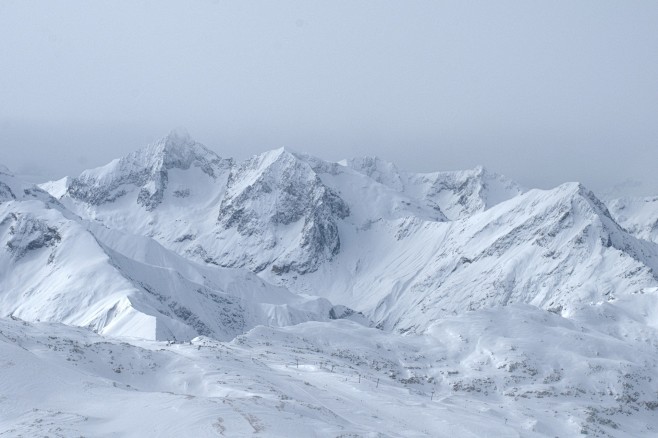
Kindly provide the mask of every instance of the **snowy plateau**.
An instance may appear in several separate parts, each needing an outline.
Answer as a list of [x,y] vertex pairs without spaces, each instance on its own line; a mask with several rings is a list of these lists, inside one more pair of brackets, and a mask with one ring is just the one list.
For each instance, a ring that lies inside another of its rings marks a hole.
[[279,148],[240,162],[219,155],[176,130],[158,142],[82,174],[38,185],[28,184],[0,165],[0,436],[95,437],[99,436],[428,437],[607,437],[658,436],[658,198],[623,198],[603,201],[580,183],[566,183],[549,190],[528,189],[485,168],[420,174],[401,171],[394,164],[372,157],[333,162]]

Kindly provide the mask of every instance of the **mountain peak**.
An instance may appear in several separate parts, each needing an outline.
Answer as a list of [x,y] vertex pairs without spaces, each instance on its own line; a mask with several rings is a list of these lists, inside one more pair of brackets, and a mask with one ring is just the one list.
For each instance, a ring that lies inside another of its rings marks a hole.
[[210,151],[202,145],[193,139],[185,128],[174,128],[165,137],[154,143],[158,152],[160,152],[167,156],[174,155],[178,156],[199,153],[202,149],[204,154]]
[[81,175],[73,180],[68,189],[68,193],[74,197],[96,205],[112,201],[126,194],[125,185],[141,187],[138,202],[149,210],[154,209],[161,202],[163,193],[167,186],[169,177],[168,172],[172,169],[186,170],[194,167],[214,179],[225,169],[228,161],[222,159],[214,152],[192,139],[185,129],[179,128],[171,131],[168,135],[153,143],[99,168],[84,171]]
[[189,133],[186,128],[182,127],[173,128],[165,138],[168,145],[178,145],[183,144],[194,143]]
[[472,170],[476,175],[483,175],[487,173],[488,173],[487,169],[482,165],[481,164],[477,164]]
[[272,163],[277,161],[281,159],[287,159],[295,161],[298,159],[298,154],[297,154],[289,148],[285,147],[280,147],[263,153],[256,156],[261,158],[261,162],[266,163]]
[[188,168],[195,161],[212,160],[220,157],[200,143],[196,142],[184,128],[176,128],[169,132],[166,136],[155,142],[125,157],[130,160],[138,162],[145,167],[169,168],[178,167]]
[[[285,148],[279,148],[252,157],[233,169],[228,180],[226,194],[222,200],[219,211],[218,220],[226,230],[235,229],[245,241],[252,241],[256,247],[277,248],[275,256],[259,260],[252,269],[259,271],[270,265],[273,273],[295,272],[300,273],[315,271],[323,261],[330,260],[338,253],[340,246],[337,222],[349,215],[349,207],[335,192],[325,185],[306,160]],[[283,246],[277,247],[281,235],[295,235],[298,243],[292,250]]]

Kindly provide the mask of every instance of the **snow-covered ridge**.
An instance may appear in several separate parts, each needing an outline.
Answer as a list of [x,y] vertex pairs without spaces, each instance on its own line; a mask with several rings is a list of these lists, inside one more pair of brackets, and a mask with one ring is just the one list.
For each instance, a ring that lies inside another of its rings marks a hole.
[[[294,292],[320,296],[362,312],[382,328],[420,332],[441,316],[495,305],[525,302],[568,315],[587,303],[610,299],[658,285],[658,250],[655,244],[635,238],[618,225],[602,201],[579,183],[568,183],[551,190],[529,190],[480,166],[470,170],[418,174],[401,171],[395,165],[372,156],[333,163],[282,148],[266,152],[239,163],[222,159],[221,176],[214,179],[181,157],[173,161],[184,163],[167,171],[169,185],[161,187],[158,204],[142,204],[144,187],[125,181],[112,189],[125,192],[118,200],[97,205],[68,193],[60,200],[80,216],[100,222],[110,228],[151,237],[185,258],[215,266],[247,268],[273,283],[290,288]],[[134,163],[133,174],[149,173],[153,162],[163,162],[163,145],[179,146],[176,151],[195,150],[189,137],[174,136],[119,161]],[[103,179],[98,174],[93,187],[104,193]]]
[[87,327],[101,334],[152,339],[190,339],[201,334],[218,339],[230,339],[259,324],[276,326],[294,324],[310,320],[326,320],[345,317],[368,324],[367,318],[341,306],[335,307],[325,298],[297,296],[284,288],[269,284],[247,270],[222,268],[195,263],[165,248],[149,237],[134,235],[80,219],[43,191],[3,174],[0,178],[19,194],[0,204],[0,314],[13,316],[32,321],[51,321]]
[[432,222],[413,220],[399,220],[392,224],[378,223],[352,237],[355,241],[326,269],[297,280],[297,286],[302,290],[320,289],[329,277],[334,280],[327,296],[334,302],[345,303],[363,311],[384,328],[405,331],[421,331],[438,318],[471,310],[520,302],[528,303],[569,316],[577,309],[594,302],[618,299],[621,295],[640,293],[643,289],[657,286],[658,249],[656,245],[630,236],[612,220],[604,206],[582,184],[568,183],[551,190],[533,190],[465,219],[449,222]]
[[384,161],[376,157],[366,157],[344,161],[346,165],[399,192],[406,192],[414,198],[424,201],[429,206],[438,208],[451,220],[459,219],[487,209],[499,203],[519,195],[524,192],[523,188],[513,181],[504,176],[488,171],[482,165],[470,170],[456,171],[447,171],[419,174],[407,172],[400,172],[395,164]]

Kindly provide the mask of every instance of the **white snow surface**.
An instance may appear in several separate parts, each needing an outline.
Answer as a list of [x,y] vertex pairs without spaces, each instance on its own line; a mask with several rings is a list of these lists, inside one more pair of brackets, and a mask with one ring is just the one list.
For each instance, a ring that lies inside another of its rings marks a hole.
[[528,437],[589,435],[607,437],[654,436],[658,430],[658,384],[655,379],[657,331],[638,320],[629,319],[627,307],[647,306],[656,322],[656,290],[638,296],[638,301],[615,304],[603,303],[567,319],[533,306],[518,304],[471,312],[438,320],[423,335],[403,336],[365,327],[349,321],[309,322],[284,328],[258,327],[228,343],[202,337],[176,344],[144,340],[103,338],[87,330],[50,323],[29,323],[13,319],[0,319],[0,373],[4,395],[0,400],[0,434],[11,436],[220,436],[399,437]]

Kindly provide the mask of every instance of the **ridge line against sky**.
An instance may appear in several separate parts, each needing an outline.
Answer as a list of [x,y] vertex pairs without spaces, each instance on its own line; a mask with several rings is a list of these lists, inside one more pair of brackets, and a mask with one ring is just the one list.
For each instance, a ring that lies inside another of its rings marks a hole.
[[479,163],[528,187],[548,188],[575,179],[598,191],[624,182],[623,192],[646,195],[658,194],[658,175],[654,170],[658,149],[658,29],[658,3],[593,1],[573,2],[347,2],[313,3],[288,1],[273,3],[207,1],[194,2],[150,2],[7,1],[0,3],[0,55],[4,61],[0,74],[0,161],[17,173],[38,181],[79,174],[83,169],[96,167],[160,138],[174,126],[185,125],[194,138],[220,154],[240,159],[281,145],[331,161],[372,154],[397,164],[400,169],[417,172],[473,168]]

